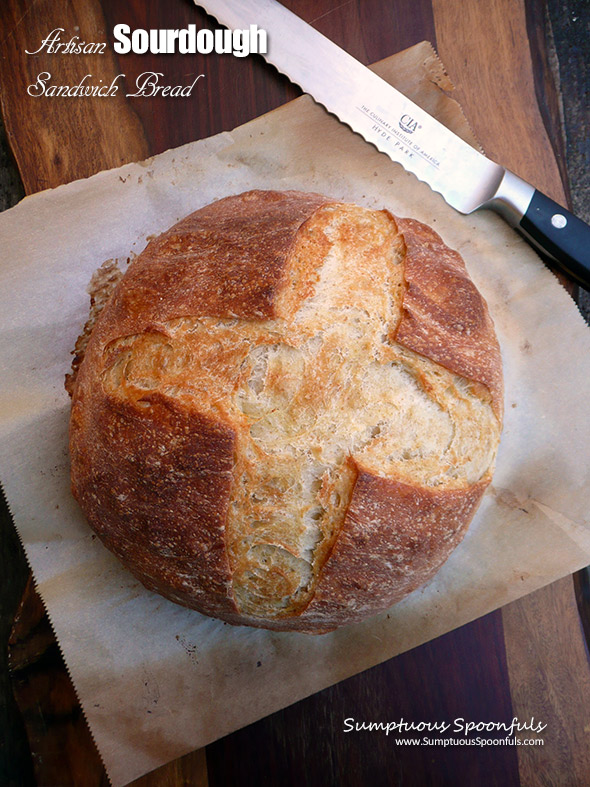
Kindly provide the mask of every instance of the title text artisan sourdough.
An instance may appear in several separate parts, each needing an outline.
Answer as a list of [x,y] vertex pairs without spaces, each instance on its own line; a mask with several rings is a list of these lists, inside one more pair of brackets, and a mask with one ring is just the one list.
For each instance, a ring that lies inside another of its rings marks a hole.
[[432,229],[418,222],[304,193],[254,191],[223,199],[197,211],[154,240],[130,266],[97,319],[73,388],[71,450],[73,490],[88,520],[104,542],[146,586],[179,603],[232,623],[320,633],[361,619],[391,605],[434,574],[461,539],[490,480],[501,428],[503,391],[500,352],[487,306],[467,275],[463,261]]

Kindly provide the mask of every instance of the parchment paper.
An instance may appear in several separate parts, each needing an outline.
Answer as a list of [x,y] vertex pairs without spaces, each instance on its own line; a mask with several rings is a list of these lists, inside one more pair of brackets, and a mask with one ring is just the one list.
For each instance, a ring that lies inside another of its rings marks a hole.
[[[0,335],[0,475],[20,535],[95,740],[113,783],[118,785],[338,681],[441,634],[590,563],[590,422],[587,418],[590,334],[569,296],[531,250],[500,219],[487,212],[465,218],[448,207],[441,198],[344,127],[306,96],[237,130],[28,198],[0,217],[2,245]],[[67,442],[69,401],[62,385],[75,341],[88,313],[87,285],[95,269],[108,258],[123,260],[143,249],[147,238],[215,198],[255,187],[312,190],[371,207],[387,207],[398,215],[415,217],[434,226],[464,257],[472,277],[489,302],[502,348],[506,385],[506,419],[494,480],[464,541],[433,581],[384,614],[326,636],[283,634],[226,625],[184,609],[144,590],[95,539],[69,493]],[[380,65],[386,77],[401,76],[407,90],[470,137],[457,106],[437,87],[446,81],[430,47],[421,45]]]

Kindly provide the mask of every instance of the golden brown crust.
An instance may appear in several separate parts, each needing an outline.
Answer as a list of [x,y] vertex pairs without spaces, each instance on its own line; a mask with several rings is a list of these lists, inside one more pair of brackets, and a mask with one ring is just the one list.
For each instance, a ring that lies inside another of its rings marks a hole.
[[124,402],[106,394],[99,381],[109,359],[109,348],[118,337],[149,332],[166,333],[166,323],[183,315],[270,319],[281,291],[289,255],[300,227],[328,198],[313,194],[254,191],[217,201],[192,214],[152,241],[131,265],[100,316],[90,338],[73,390],[70,436],[72,490],[93,528],[105,543],[146,586],[173,600],[218,617],[239,616],[233,599],[225,539],[225,525],[232,481],[234,434],[230,426],[154,392]]
[[501,359],[499,346],[487,305],[471,280],[460,255],[446,246],[436,232],[420,222],[410,219],[396,219],[407,247],[404,274],[406,284],[402,306],[402,316],[395,335],[397,342],[468,379],[485,385],[490,391],[496,416],[501,420],[503,411],[503,388]]
[[87,400],[82,381],[73,404],[70,434],[73,491],[93,528],[103,541],[145,584],[166,596],[219,616],[236,611],[231,596],[231,581],[223,536],[232,477],[234,438],[232,429],[179,406],[171,399],[152,393],[135,402],[122,402],[114,397],[97,395],[91,391]]
[[168,321],[188,315],[195,317],[205,316],[221,318],[268,319],[275,317],[275,308],[279,293],[284,287],[285,266],[299,228],[320,206],[330,201],[322,195],[292,192],[253,191],[219,200],[191,214],[150,242],[144,251],[133,261],[107,307],[109,316],[100,322],[101,338],[104,345],[118,337],[158,329]]
[[374,610],[387,608],[421,585],[434,575],[462,539],[490,479],[486,479],[463,490],[440,490],[416,486],[391,478],[378,477],[359,467],[353,494],[342,530],[331,555],[323,570],[313,599],[301,617],[302,624],[319,630],[361,620]]
[[[305,465],[300,454],[279,456],[266,444],[269,434],[249,431],[268,420],[272,437],[273,400],[258,401],[261,373],[277,402],[296,403],[303,413],[314,391],[313,375],[304,388],[296,386],[305,351],[311,354],[315,375],[343,389],[331,365],[339,353],[340,334],[311,321],[310,328],[289,329],[301,304],[314,297],[321,267],[332,242],[357,249],[368,288],[376,325],[383,323],[385,332],[371,361],[367,334],[362,339],[373,385],[389,385],[390,378],[424,407],[434,425],[444,403],[436,389],[435,373],[420,362],[420,355],[465,378],[476,392],[459,396],[479,402],[491,397],[498,422],[502,411],[502,380],[499,349],[485,302],[473,285],[458,254],[448,249],[434,231],[411,219],[397,220],[386,212],[373,219],[318,194],[255,191],[221,200],[187,217],[151,243],[132,264],[99,317],[74,386],[70,438],[73,491],[90,523],[105,543],[146,586],[175,601],[233,623],[318,633],[361,619],[397,601],[432,576],[461,539],[492,474],[487,472],[470,482],[454,474],[450,450],[439,478],[409,481],[416,459],[390,458],[388,478],[374,471],[390,452],[386,428],[381,422],[354,443],[357,455],[327,463],[316,446],[316,465]],[[257,520],[246,526],[240,542],[240,520],[250,508],[262,520],[268,507],[260,493],[277,497],[271,508],[280,512],[281,494],[274,487],[277,466],[295,465],[315,474],[301,508],[298,538]],[[258,550],[269,571],[253,589],[292,585],[294,602],[269,617],[255,613],[257,602],[239,600],[232,568],[251,575],[250,549]],[[379,255],[396,254],[405,246],[403,274],[393,261],[379,282]],[[298,573],[312,547],[314,554],[312,583],[297,588]],[[360,316],[336,293],[337,307],[354,328]],[[346,289],[355,288],[355,263],[348,267]],[[318,531],[312,546],[303,544],[309,524]],[[326,312],[330,322],[335,295],[328,290]],[[259,490],[244,487],[245,478],[258,478]],[[389,298],[379,296],[386,283],[396,293]],[[412,351],[407,359],[395,349],[398,344]],[[266,456],[268,469],[256,470],[259,458]],[[247,416],[251,409],[263,406],[264,415]],[[460,384],[450,375],[442,390]],[[393,304],[404,282],[402,306]],[[495,431],[486,436],[493,456]],[[345,217],[334,225],[331,210]],[[332,525],[320,516],[333,515]]]

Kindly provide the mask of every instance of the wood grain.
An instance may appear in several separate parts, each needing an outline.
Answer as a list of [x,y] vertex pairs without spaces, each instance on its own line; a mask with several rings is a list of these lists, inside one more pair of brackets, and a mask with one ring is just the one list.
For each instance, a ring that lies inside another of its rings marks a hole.
[[530,1],[525,4],[525,16],[530,55],[534,77],[535,95],[539,111],[550,141],[568,206],[572,206],[566,162],[565,143],[562,121],[560,85],[559,75],[557,71],[552,29],[546,4],[538,0]]
[[8,641],[15,614],[27,580],[28,571],[18,537],[12,525],[9,512],[1,490],[0,491],[0,564],[2,571],[2,580],[0,584],[0,784],[19,784],[19,787],[28,787],[34,783],[33,765],[23,720],[14,697],[12,677],[9,671],[8,654]]
[[543,748],[518,747],[518,756],[522,784],[532,787],[538,785],[584,785],[590,783],[590,676],[588,658],[570,576],[504,608],[502,612],[514,713],[521,719],[541,720],[548,726],[542,735],[545,741]]
[[354,719],[349,723],[444,721],[459,719],[512,719],[512,708],[506,685],[506,666],[500,613],[494,613],[321,692],[208,746],[207,757],[210,787],[252,787],[266,783],[283,787],[384,787],[389,784],[410,787],[454,785],[478,785],[511,787],[519,784],[515,747],[420,746],[396,744],[396,738],[423,737],[425,733],[389,734],[367,731],[343,732],[345,719]]
[[[544,6],[537,2],[526,5],[519,0],[495,0],[491,3],[464,4],[455,0],[432,0],[440,53],[457,88],[457,95],[485,151],[564,205],[568,204],[568,194],[562,180],[563,141],[556,111],[558,100],[554,78],[547,55],[547,41],[538,24],[545,17]],[[505,607],[502,614],[514,713],[521,719],[539,718],[548,724],[543,749],[519,746],[518,755],[522,784],[583,784],[590,778],[587,733],[583,733],[590,701],[590,673],[583,629],[580,625],[572,579],[568,577]],[[518,89],[514,89],[515,74],[519,74]],[[473,80],[473,71],[482,75],[480,80]]]
[[129,787],[208,787],[209,783],[207,767],[206,750],[202,748],[161,767],[130,783]]
[[561,203],[565,204],[565,194],[551,144],[537,103],[533,67],[527,30],[525,7],[523,0],[498,0],[468,3],[457,0],[432,0],[439,52],[456,88],[456,98],[463,107],[477,136],[489,157],[501,163]]
[[70,0],[62,5],[50,0],[4,0],[2,10],[3,41],[0,50],[0,64],[1,104],[7,132],[27,194],[91,175],[102,170],[147,157],[149,151],[141,125],[132,107],[119,95],[105,99],[31,96],[27,92],[27,88],[35,83],[39,74],[45,72],[55,75],[57,84],[76,85],[88,74],[104,83],[109,85],[118,72],[113,54],[75,55],[49,54],[46,50],[34,55],[27,55],[26,51],[35,52],[53,28],[64,28],[63,39],[67,40],[75,34],[85,41],[100,42],[105,40],[105,24],[99,0]]
[[[106,787],[109,783],[98,753],[89,731],[39,596],[35,592],[30,577],[9,642],[10,665],[14,691],[26,725],[34,754],[33,763],[37,783],[48,785],[85,785],[89,787]],[[49,726],[51,733],[46,734]]]
[[[440,56],[448,70],[456,89],[455,97],[464,108],[477,138],[488,156],[510,169],[562,205],[567,206],[567,194],[555,153],[564,151],[560,128],[552,117],[548,128],[543,121],[549,118],[549,110],[557,107],[558,100],[545,49],[539,50],[539,44],[546,44],[546,38],[532,26],[544,15],[539,0],[528,0],[529,11],[523,0],[494,0],[488,3],[465,3],[460,0],[432,0]],[[576,286],[559,272],[557,277],[570,294],[575,294]],[[535,30],[535,37],[529,38],[530,29]]]
[[[280,712],[207,748],[161,768],[134,783],[139,786],[284,784],[319,785],[462,784],[511,785],[522,784],[582,784],[590,782],[583,727],[576,727],[589,705],[587,660],[570,582],[564,580],[485,618]],[[105,0],[4,0],[1,13],[0,84],[6,125],[27,194],[239,125],[297,95],[298,91],[259,58],[206,57],[187,60],[168,56],[25,56],[55,26],[88,40],[107,41],[115,21],[142,27],[181,27],[192,21],[212,27],[214,22],[188,0],[173,3]],[[365,63],[373,62],[426,38],[434,42],[458,89],[456,94],[486,151],[563,202],[563,155],[556,112],[558,97],[547,66],[546,41],[538,26],[545,17],[545,0],[497,0],[465,3],[461,0],[348,0],[290,0],[284,3]],[[30,584],[11,647],[17,690],[29,726],[39,784],[103,784],[105,777],[62,664],[58,670],[59,653]],[[525,719],[543,712],[551,719],[546,738],[549,748],[531,749],[515,748],[435,750],[393,746],[390,739],[362,733],[352,740],[340,732],[341,716],[384,718],[447,719],[454,715],[503,720],[516,715]],[[180,82],[201,71],[207,73],[192,101],[156,98],[136,100],[33,99],[26,95],[26,88],[43,69],[59,73],[61,82],[78,80],[88,72],[106,81],[121,72],[132,87],[138,74],[148,69],[164,72],[169,83]]]
[[[118,72],[125,74],[125,92],[135,92],[139,75],[147,71],[163,73],[167,85],[188,84],[199,74],[205,75],[196,85],[190,98],[155,96],[126,99],[139,118],[148,143],[150,155],[233,128],[277,107],[302,93],[287,78],[271,70],[260,56],[241,58],[216,54],[188,56],[155,55],[148,53],[142,55],[130,54],[116,56]],[[219,27],[213,19],[189,0],[180,0],[174,3],[151,3],[148,8],[142,0],[130,0],[124,4],[103,0],[102,5],[106,28],[105,39],[112,45],[112,29],[115,24],[127,23],[132,27],[163,28],[182,28],[193,22],[201,28],[215,29]]]

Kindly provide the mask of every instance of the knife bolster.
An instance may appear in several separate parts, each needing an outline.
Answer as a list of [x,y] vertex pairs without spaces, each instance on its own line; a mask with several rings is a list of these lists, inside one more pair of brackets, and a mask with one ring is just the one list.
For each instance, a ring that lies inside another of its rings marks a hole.
[[498,213],[512,226],[518,226],[529,207],[535,191],[534,187],[509,170],[505,170],[502,180],[497,190],[491,199],[484,203],[481,207],[492,209]]

